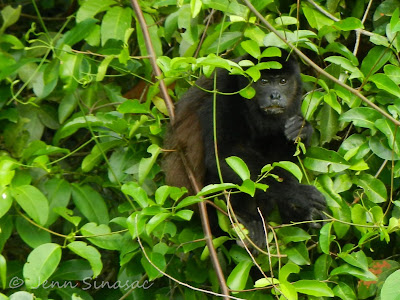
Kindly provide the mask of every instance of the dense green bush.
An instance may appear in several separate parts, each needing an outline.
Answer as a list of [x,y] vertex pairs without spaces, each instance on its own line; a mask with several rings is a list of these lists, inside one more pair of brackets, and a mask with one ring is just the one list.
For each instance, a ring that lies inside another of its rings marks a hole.
[[[400,217],[400,135],[398,131],[400,110],[400,37],[399,0],[372,1],[362,0],[293,1],[285,0],[252,1],[265,20],[257,19],[243,0],[165,0],[141,1],[140,5],[163,78],[155,77],[139,21],[129,2],[122,0],[79,0],[9,1],[2,1],[0,36],[0,273],[0,299],[151,299],[197,299],[216,298],[222,291],[211,261],[202,229],[193,205],[203,200],[198,196],[187,197],[185,189],[165,186],[159,162],[163,151],[162,142],[168,120],[168,109],[160,94],[159,78],[167,83],[169,96],[176,100],[200,74],[209,74],[218,66],[250,77],[254,74],[231,64],[226,60],[248,52],[257,57],[262,46],[288,47],[283,41],[267,29],[265,19],[284,37],[336,80],[323,75],[300,56],[305,93],[302,109],[305,117],[316,127],[311,146],[298,160],[305,179],[314,184],[326,197],[329,209],[327,218],[321,230],[311,230],[298,224],[287,226],[271,223],[268,227],[268,251],[252,258],[244,249],[230,242],[238,237],[231,231],[213,242],[232,297],[243,299],[398,299],[400,295],[399,221]],[[200,195],[221,206],[223,189],[236,189],[251,193],[247,179],[243,186],[227,184],[206,187]],[[246,166],[237,161],[236,171],[246,173]]]

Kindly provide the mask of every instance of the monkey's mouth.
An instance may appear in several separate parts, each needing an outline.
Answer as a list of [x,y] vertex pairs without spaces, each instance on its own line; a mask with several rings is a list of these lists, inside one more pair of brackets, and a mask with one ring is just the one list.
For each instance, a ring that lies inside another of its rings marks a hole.
[[263,107],[262,109],[268,114],[278,114],[283,113],[285,109],[283,109],[285,108],[277,105],[270,105],[272,106]]

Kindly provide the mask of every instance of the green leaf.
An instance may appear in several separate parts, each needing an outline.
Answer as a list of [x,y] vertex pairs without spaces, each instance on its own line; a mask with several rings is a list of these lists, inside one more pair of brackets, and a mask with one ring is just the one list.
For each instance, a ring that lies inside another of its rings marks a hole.
[[383,134],[381,135],[372,136],[369,141],[369,146],[373,153],[379,157],[386,160],[399,160],[400,156],[391,149],[388,143],[388,139]]
[[12,159],[9,157],[4,157],[0,158],[0,186],[4,187],[10,184],[15,174],[15,170],[14,169],[18,166],[16,162]]
[[75,93],[69,93],[64,96],[61,100],[60,104],[58,108],[58,116],[60,124],[63,124],[72,113],[74,111],[78,104],[78,98]]
[[90,19],[88,18],[79,23],[69,31],[65,33],[63,37],[58,41],[58,45],[61,45],[63,43],[67,45],[72,46],[79,42],[83,40],[93,31],[98,20],[94,19]]
[[[11,197],[10,192],[8,188],[4,188],[0,189],[0,199],[1,197],[0,204],[0,218],[4,216],[9,210],[10,209],[13,202],[13,198]],[[1,161],[0,164],[1,166]]]
[[33,248],[37,248],[39,246],[43,244],[50,243],[51,241],[51,237],[50,233],[42,229],[35,226],[23,218],[19,216],[16,220],[16,227],[18,234],[24,242],[28,245]]
[[277,162],[273,163],[273,167],[279,167],[284,169],[288,171],[294,175],[298,180],[300,182],[302,181],[303,175],[302,171],[301,170],[295,163],[288,161],[279,161],[281,162]]
[[257,288],[268,287],[274,285],[278,285],[280,283],[278,279],[269,277],[265,278],[265,277],[260,279],[255,282],[254,287]]
[[[324,105],[321,110],[321,116],[320,114],[321,122],[320,126],[321,131],[321,135],[320,140],[321,140],[321,144],[324,144],[329,142],[333,139],[334,139],[336,135],[339,130],[339,124],[338,120],[340,115],[330,106],[328,105]],[[324,95],[324,99],[325,101],[325,97]]]
[[279,270],[279,280],[282,282],[288,281],[287,280],[290,274],[294,273],[296,274],[300,272],[300,267],[297,265],[291,262],[290,262],[285,265]]
[[0,254],[0,281],[2,289],[5,290],[6,288],[7,276],[7,262],[4,256]]
[[185,227],[179,234],[178,239],[182,246],[185,254],[195,249],[205,246],[204,235],[203,233],[197,230],[191,229],[193,228]]
[[309,93],[307,94],[302,103],[301,109],[304,116],[306,120],[310,120],[313,116],[316,110],[320,107],[320,103],[323,101],[324,97],[324,93],[317,91],[313,91],[315,92]]
[[192,217],[194,212],[191,210],[181,210],[177,212],[173,215],[177,217],[178,217],[183,220],[188,221],[190,221]]
[[343,282],[339,282],[338,281],[337,286],[336,285],[333,289],[335,296],[340,298],[343,300],[357,300],[357,298],[354,291],[353,290],[349,285]]
[[143,255],[141,259],[141,263],[150,281],[151,281],[163,275],[157,270],[157,269],[153,267],[153,264],[159,269],[162,271],[165,271],[167,266],[166,261],[164,255],[161,254],[153,251],[154,252],[147,252],[148,257],[151,262],[151,264],[147,259],[144,255]]
[[191,14],[192,18],[196,18],[199,13],[200,13],[202,6],[202,1],[200,0],[192,0],[190,1],[191,9]]
[[[216,250],[218,248],[224,243],[228,240],[231,239],[227,236],[219,236],[221,237],[214,238],[212,242]],[[209,256],[210,254],[208,246],[206,246],[203,251],[200,257],[200,258],[202,261],[206,260]]]
[[[153,19],[154,15],[151,15],[147,13],[143,13],[144,18],[147,25],[147,29],[149,32],[150,37],[155,51],[156,57],[162,56],[164,54],[162,46],[162,43],[159,35],[160,29],[157,24],[157,20]],[[139,46],[141,55],[148,55],[147,50],[145,45],[145,41],[143,37],[142,31],[139,22],[136,22],[136,26],[137,42]]]
[[239,291],[244,289],[246,285],[246,283],[248,279],[250,270],[253,265],[253,261],[240,261],[232,271],[228,277],[227,280],[227,284],[230,289],[235,291]]
[[298,295],[296,290],[292,283],[288,282],[281,282],[281,284],[279,286],[281,292],[283,296],[282,298],[285,299],[296,300],[298,299]]
[[249,54],[253,57],[257,59],[260,57],[261,53],[259,45],[255,41],[251,40],[246,40],[241,43],[242,48]]
[[75,226],[78,226],[82,219],[81,217],[77,216],[73,216],[73,211],[64,207],[54,207],[53,209],[54,213],[55,213],[71,223]]
[[148,198],[146,191],[137,183],[135,182],[128,182],[121,187],[121,191],[125,194],[130,195],[135,201],[135,202],[139,204],[141,208],[144,208],[149,206],[150,205],[154,204],[154,202]]
[[284,243],[295,242],[307,241],[307,240],[311,239],[311,237],[307,232],[302,229],[298,227],[290,226],[286,227],[283,227],[276,230],[278,235],[283,241]]
[[144,104],[143,104],[138,100],[129,100],[125,101],[117,108],[120,113],[127,114],[129,113],[134,114],[146,114],[150,113],[150,111],[148,107]]
[[58,208],[67,208],[70,200],[72,191],[69,182],[63,179],[56,178],[52,178],[45,183],[43,190],[47,197],[49,201],[49,217],[47,221],[46,225],[49,225],[55,222],[59,215],[52,210]]
[[226,12],[229,6],[229,1],[227,0],[214,1],[212,0],[202,0],[204,5],[208,8],[212,8],[219,11]]
[[107,56],[105,59],[104,58],[98,67],[98,72],[96,75],[96,81],[101,81],[103,80],[105,76],[109,65],[115,57],[110,55],[111,56]]
[[10,5],[8,5],[1,10],[1,15],[3,19],[3,23],[0,29],[1,34],[2,33],[6,30],[5,29],[17,22],[20,16],[21,12],[21,5],[18,5],[17,8],[14,8]]
[[313,267],[315,276],[316,279],[321,281],[323,280],[327,280],[329,276],[328,272],[330,269],[332,263],[332,259],[330,255],[326,254],[321,254],[315,262]]
[[340,147],[338,153],[343,156],[347,160],[355,159],[358,160],[364,157],[370,150],[367,143],[367,139],[362,135],[357,134],[353,134],[344,141]]
[[257,184],[253,181],[249,179],[245,179],[242,184],[238,187],[241,192],[246,193],[253,197],[254,197],[257,185],[258,186],[259,186],[258,184],[256,185]]
[[193,21],[191,13],[191,8],[189,5],[185,5],[179,10],[178,23],[178,27],[181,29],[186,30],[181,35],[184,41],[191,45],[195,43],[198,39],[198,28]]
[[351,73],[349,79],[360,78],[364,78],[364,74],[355,66],[354,66],[352,62],[346,58],[339,56],[332,56],[325,58],[325,61],[333,63],[340,66],[345,70]]
[[367,55],[363,60],[361,66],[361,71],[365,76],[369,76],[375,73],[383,67],[387,62],[390,58],[392,56],[391,51],[387,51],[387,47],[380,46],[376,46],[369,51]]
[[33,79],[32,82],[34,92],[38,98],[44,98],[48,96],[53,91],[57,84],[59,76],[59,60],[54,59],[50,64],[43,66]]
[[277,25],[283,26],[281,25],[285,26],[298,24],[298,22],[297,18],[293,17],[285,16],[280,16],[274,20]]
[[319,240],[321,249],[324,253],[329,255],[330,253],[329,249],[330,247],[331,242],[335,239],[335,235],[331,235],[331,230],[333,223],[334,222],[331,222],[326,224],[321,228],[320,233]]
[[356,177],[354,181],[357,185],[363,188],[369,200],[375,203],[379,203],[386,202],[387,200],[387,191],[385,186],[382,181],[369,174],[363,174],[361,175]]
[[65,46],[64,52],[59,55],[60,61],[60,78],[64,83],[63,89],[67,92],[73,92],[77,90],[78,84],[78,80],[80,77],[80,71],[83,64],[83,58],[84,60],[83,54],[72,54],[68,53],[69,46]]
[[378,88],[383,90],[397,97],[398,98],[400,98],[400,87],[388,76],[384,74],[378,73],[380,74],[374,74],[374,75],[370,77],[370,81],[374,82]]
[[347,263],[358,268],[368,271],[368,260],[366,256],[363,251],[359,251],[348,254],[350,253],[342,252],[344,253],[340,253],[337,255]]
[[164,185],[158,188],[155,193],[155,199],[157,204],[162,205],[163,205],[168,197],[171,193],[177,194],[176,199],[176,200],[180,198],[186,191],[183,189],[175,187],[172,187]]
[[297,265],[310,265],[311,261],[310,260],[308,251],[306,245],[303,243],[297,243],[292,246],[290,246],[283,251],[288,257],[290,261],[291,261]]
[[102,261],[101,260],[101,256],[97,249],[92,246],[88,246],[85,242],[79,241],[70,242],[67,246],[71,251],[83,258],[87,260],[90,264],[93,271],[93,278],[97,277],[101,272],[103,267]]
[[112,140],[105,142],[96,144],[92,149],[90,154],[85,157],[82,162],[82,171],[85,172],[90,172],[94,167],[98,166],[101,161],[106,157],[106,153],[110,150],[124,143],[120,140]]
[[78,117],[65,124],[65,125],[58,130],[54,136],[54,144],[58,144],[61,139],[69,136],[76,132],[79,129],[88,127],[88,123],[91,126],[99,126],[104,125],[104,122],[95,116],[88,115],[84,117]]
[[[340,104],[337,99],[337,96],[334,90],[329,90],[329,92],[328,93],[324,95],[324,101],[329,104],[329,106],[333,108],[338,114],[341,114],[342,112],[342,108]],[[323,127],[322,127],[320,128],[325,128]]]
[[392,15],[390,22],[390,28],[393,33],[400,31],[400,17],[399,19],[400,9],[398,8],[396,8]]
[[122,239],[121,235],[117,234],[111,234],[111,230],[109,226],[102,224],[98,225],[94,223],[87,223],[80,228],[82,235],[87,236],[95,236],[93,237],[87,237],[88,240],[95,245],[103,249],[112,250],[120,250],[122,246]]
[[202,57],[197,59],[197,64],[200,66],[208,66],[220,68],[228,70],[231,70],[231,65],[228,60],[221,57],[217,56],[214,54],[210,54],[206,57]]
[[256,92],[254,88],[251,86],[247,86],[247,87],[241,90],[239,94],[246,99],[251,99],[255,96]]
[[[256,82],[260,79],[261,75],[261,73],[258,67],[253,65],[246,69],[245,74],[246,74],[255,82]],[[255,95],[255,89],[251,86],[249,85],[244,89],[239,92],[242,93],[242,94],[244,98],[249,99],[253,98]],[[242,68],[244,65],[243,61],[242,60],[239,64]]]
[[139,184],[142,184],[147,178],[147,176],[153,167],[156,163],[158,155],[161,153],[161,149],[158,145],[154,144],[153,144],[148,147],[147,152],[151,154],[151,157],[147,158],[143,158],[140,160],[139,167]]
[[334,27],[338,28],[340,30],[345,31],[349,31],[357,29],[363,29],[364,27],[363,22],[362,24],[361,20],[353,17],[351,17],[344,19],[334,23]]
[[30,185],[22,185],[11,189],[11,193],[17,202],[26,213],[36,222],[41,225],[45,225],[47,221],[49,212],[49,206],[48,201],[41,191],[35,187]]
[[348,275],[356,277],[362,280],[369,281],[376,281],[377,279],[375,275],[371,272],[367,270],[363,270],[347,264],[344,264],[332,270],[330,274],[331,276],[338,275]]
[[[347,222],[351,223],[351,210],[347,203],[343,201],[340,205],[341,206],[336,208],[336,207],[331,209],[333,214],[334,218]],[[339,222],[333,222],[333,227],[337,237],[340,239],[344,237],[348,232],[350,229],[350,225],[345,223]]]
[[[357,204],[352,207],[351,208],[351,215],[352,221],[356,224],[362,225],[366,225],[367,224],[366,219],[367,221],[367,212],[365,208],[361,205],[359,204]],[[366,228],[362,227],[356,227],[357,229],[363,233],[367,232],[366,231]]]
[[250,179],[250,172],[246,164],[241,158],[234,156],[226,158],[226,160],[227,164],[231,167],[236,174],[244,181],[248,179]]
[[18,291],[20,292],[13,293],[9,298],[5,296],[3,298],[3,294],[0,294],[1,298],[2,296],[1,300],[34,300],[34,295],[31,293],[23,291]]
[[125,32],[131,27],[132,17],[132,10],[128,7],[124,8],[119,6],[115,6],[110,9],[109,8],[103,18],[101,25],[101,43],[103,47],[107,41],[107,40],[112,39],[123,41],[125,41]]
[[25,283],[28,288],[31,289],[37,288],[51,276],[56,269],[61,259],[61,255],[62,253],[60,245],[52,243],[48,243],[39,246],[32,251],[29,255],[25,264],[23,268],[23,275],[25,279]]
[[78,281],[82,281],[88,278],[93,276],[93,272],[88,261],[81,259],[72,259],[61,262],[59,266],[52,276],[52,279]]
[[307,150],[307,156],[304,161],[304,164],[308,169],[324,173],[339,172],[349,169],[350,165],[344,158],[334,151],[329,150],[321,148],[313,147]]
[[302,2],[302,8],[305,16],[310,26],[319,30],[323,27],[326,26],[332,26],[334,23],[334,21],[324,15],[315,9],[309,6],[310,5],[304,5]]
[[397,270],[388,277],[385,281],[382,287],[381,294],[381,300],[386,300],[399,299],[400,297],[400,288],[399,290],[400,282],[400,270]]
[[88,185],[81,186],[74,183],[72,186],[72,199],[76,206],[79,210],[88,220],[97,224],[108,224],[109,218],[107,207],[103,198],[101,195]]
[[85,0],[80,6],[78,10],[76,18],[76,22],[79,23],[89,18],[93,18],[96,14],[100,13],[100,12],[108,10],[111,5],[116,4],[116,1],[112,0],[104,0],[100,1],[96,0]]
[[392,65],[388,64],[384,66],[384,73],[394,82],[399,85],[400,83],[400,68],[397,66]]
[[127,221],[127,225],[131,235],[132,235],[132,239],[136,239],[138,236],[144,232],[148,218],[139,212],[134,212],[128,217]]
[[190,196],[185,198],[181,201],[180,201],[176,207],[176,209],[179,209],[184,207],[191,206],[200,202],[203,201],[200,197],[194,196]]
[[202,189],[197,195],[197,196],[201,196],[213,194],[219,192],[223,192],[221,191],[232,189],[234,188],[238,188],[238,186],[234,184],[230,183],[224,183],[222,184],[211,184],[204,187]]
[[328,286],[325,282],[321,282],[316,280],[300,280],[298,281],[293,283],[293,285],[296,289],[297,292],[317,297],[334,297],[334,294],[332,290]]
[[153,230],[160,224],[163,222],[173,214],[169,212],[165,212],[167,213],[160,213],[154,216],[147,222],[146,227],[146,232],[149,236]]

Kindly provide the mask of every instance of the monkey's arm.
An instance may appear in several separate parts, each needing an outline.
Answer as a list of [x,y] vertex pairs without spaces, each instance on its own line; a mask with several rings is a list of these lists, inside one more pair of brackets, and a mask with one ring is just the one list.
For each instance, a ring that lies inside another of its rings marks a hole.
[[305,144],[309,144],[313,130],[312,126],[301,116],[299,115],[295,115],[286,120],[284,131],[286,138],[290,141],[295,141],[299,136]]

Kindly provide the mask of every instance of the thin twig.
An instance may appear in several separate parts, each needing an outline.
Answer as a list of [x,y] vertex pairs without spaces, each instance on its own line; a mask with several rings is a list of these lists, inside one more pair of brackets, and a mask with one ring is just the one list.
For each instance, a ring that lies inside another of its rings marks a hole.
[[[361,31],[356,31],[356,37],[355,46],[353,52],[354,56],[355,55],[357,54],[360,42],[361,35]],[[366,19],[373,1],[374,0],[370,0],[364,13],[362,20],[361,21],[363,25]]]
[[149,55],[151,66],[152,64],[153,71],[160,84],[160,92],[165,102],[169,115],[171,123],[174,123],[175,117],[174,109],[174,105],[170,97],[165,83],[162,79],[162,73],[156,62],[156,55],[151,39],[146,22],[145,20],[139,4],[137,0],[131,0],[131,3],[140,24],[144,39],[147,51]]
[[[340,19],[334,16],[327,11],[312,0],[307,0],[307,2],[308,2],[312,5],[320,12],[329,18],[336,22],[339,22],[340,20]],[[359,29],[355,29],[356,32],[358,32],[367,36],[372,36],[375,34],[373,33],[363,29],[357,28]]]
[[[212,263],[220,284],[221,290],[226,296],[229,296],[229,290],[227,286],[225,278],[220,264],[218,258],[215,248],[212,242],[212,233],[210,225],[205,201],[198,202],[199,212],[200,216],[203,230],[206,242],[209,250]],[[193,189],[196,194],[200,192],[200,187],[188,162],[183,152],[179,151],[181,159],[183,163],[188,177],[191,183]],[[205,198],[201,197],[203,200]]]

